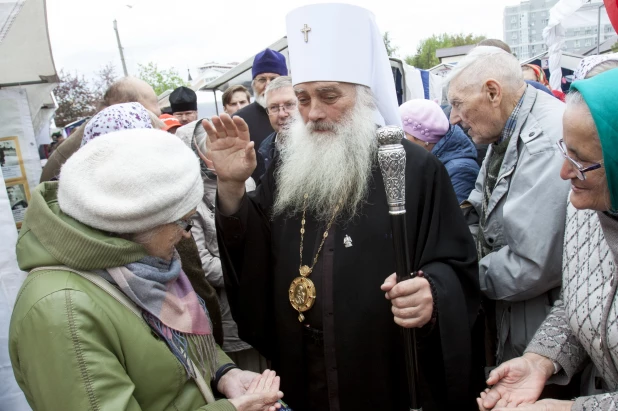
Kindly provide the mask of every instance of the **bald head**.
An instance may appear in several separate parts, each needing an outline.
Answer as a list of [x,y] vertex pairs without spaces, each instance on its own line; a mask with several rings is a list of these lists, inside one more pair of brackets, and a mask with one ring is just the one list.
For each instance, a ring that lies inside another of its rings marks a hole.
[[104,95],[103,104],[106,107],[116,104],[135,102],[142,104],[145,108],[156,114],[157,116],[161,114],[158,104],[158,99],[153,89],[149,84],[142,80],[134,77],[125,77],[111,85]]

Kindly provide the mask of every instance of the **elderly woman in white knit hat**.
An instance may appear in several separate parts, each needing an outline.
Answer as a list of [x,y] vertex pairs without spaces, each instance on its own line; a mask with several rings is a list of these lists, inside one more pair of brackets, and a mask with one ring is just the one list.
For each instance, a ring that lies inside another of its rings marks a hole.
[[445,166],[459,202],[466,200],[473,189],[480,169],[476,160],[477,152],[473,142],[468,138],[460,127],[456,125],[450,125],[448,119],[438,104],[431,100],[415,99],[404,103],[399,108],[404,131],[408,140],[423,147],[437,157]]
[[[94,139],[72,156],[62,168],[58,182],[43,183],[35,190],[16,246],[20,268],[30,272],[19,293],[11,319],[9,349],[16,379],[33,410],[121,410],[164,411],[222,410],[273,411],[280,408],[279,378],[268,369],[262,375],[239,370],[214,342],[208,311],[189,283],[173,245],[190,235],[190,219],[204,193],[198,159],[178,138],[162,131],[147,129],[117,131]],[[229,398],[216,401],[216,395]]]

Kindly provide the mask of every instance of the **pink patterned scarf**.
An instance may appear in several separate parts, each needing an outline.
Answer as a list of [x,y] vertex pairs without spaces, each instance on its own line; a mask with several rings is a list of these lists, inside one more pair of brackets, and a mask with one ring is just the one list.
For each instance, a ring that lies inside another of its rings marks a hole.
[[132,301],[143,310],[143,318],[159,336],[164,339],[172,352],[184,366],[190,376],[195,376],[195,372],[190,365],[189,357],[201,368],[203,374],[208,369],[213,376],[216,371],[216,345],[212,332],[212,327],[204,301],[196,294],[186,275],[181,268],[181,261],[176,253],[171,262],[153,257],[147,257],[137,262],[121,267],[110,268],[99,272],[106,280],[115,285]]

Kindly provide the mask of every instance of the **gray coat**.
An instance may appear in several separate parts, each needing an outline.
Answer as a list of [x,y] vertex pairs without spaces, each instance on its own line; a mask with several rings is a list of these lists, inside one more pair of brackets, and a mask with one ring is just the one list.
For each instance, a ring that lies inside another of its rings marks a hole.
[[[489,200],[484,237],[494,250],[479,262],[480,288],[485,297],[496,301],[496,322],[498,337],[496,358],[498,364],[509,359],[522,355],[528,343],[549,312],[554,301],[558,298],[561,279],[562,245],[565,225],[565,204],[570,186],[569,182],[561,180],[559,173],[563,160],[556,143],[562,136],[562,115],[564,111],[564,104],[555,98],[529,86],[526,90],[514,133],[508,146],[495,188]],[[474,236],[477,232],[487,164],[485,160],[473,191],[462,207]],[[489,147],[488,158],[494,148]]]

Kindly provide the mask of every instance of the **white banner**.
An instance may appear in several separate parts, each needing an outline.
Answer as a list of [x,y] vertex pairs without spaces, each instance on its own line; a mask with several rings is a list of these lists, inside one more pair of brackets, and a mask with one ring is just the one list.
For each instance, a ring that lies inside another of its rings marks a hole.
[[549,82],[552,89],[557,90],[561,90],[562,72],[560,64],[560,60],[562,55],[562,49],[565,39],[565,30],[563,23],[569,19],[576,11],[584,5],[585,0],[561,0],[550,9],[550,15],[548,25],[543,31],[543,37],[548,48],[550,77]]
[[[18,182],[24,186],[28,199],[31,191],[38,185],[42,169],[39,156],[38,147],[29,108],[27,93],[25,89],[13,88],[11,89],[0,89],[0,148],[7,150],[11,158],[6,154],[2,166],[4,174],[4,179],[8,186]],[[15,177],[16,169],[15,169],[17,161],[24,175]],[[11,173],[6,171],[6,167],[11,167]]]
[[0,249],[0,411],[25,411],[30,410],[24,395],[15,381],[8,350],[8,336],[11,315],[17,293],[25,277],[25,273],[21,272],[17,265],[15,250],[18,235],[1,169],[0,172],[0,208]]
[[30,409],[23,394],[15,382],[8,352],[8,332],[11,314],[17,293],[26,275],[18,268],[15,251],[18,231],[28,206],[31,191],[38,183],[41,172],[38,150],[31,119],[26,90],[13,89],[9,90],[0,90],[0,239],[0,312],[0,411],[25,411]]

